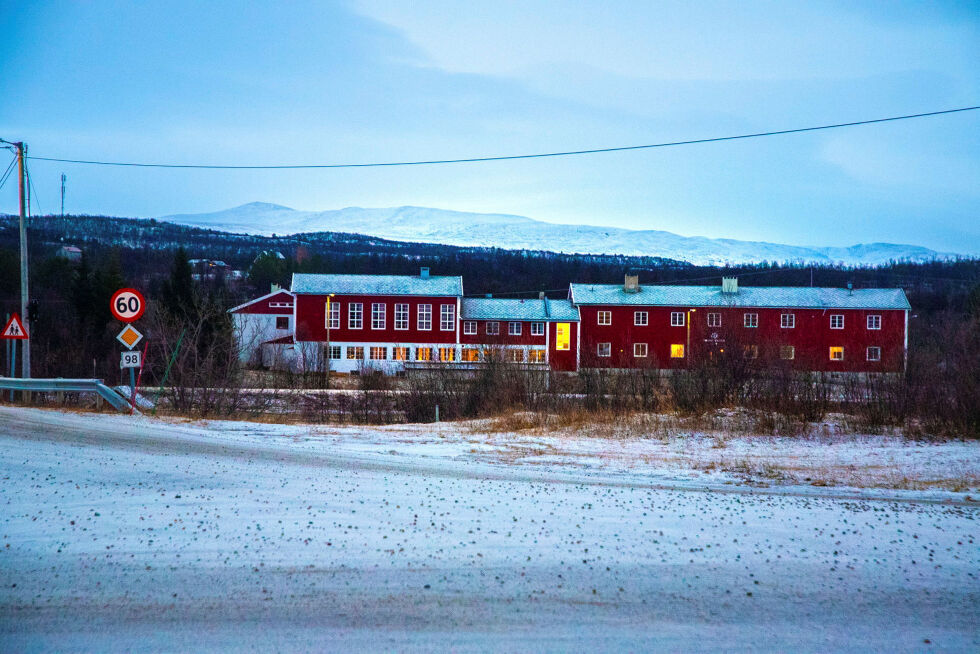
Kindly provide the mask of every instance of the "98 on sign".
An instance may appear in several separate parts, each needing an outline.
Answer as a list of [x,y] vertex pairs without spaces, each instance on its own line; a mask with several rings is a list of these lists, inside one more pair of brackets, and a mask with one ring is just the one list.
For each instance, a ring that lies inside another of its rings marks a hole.
[[141,367],[141,352],[137,350],[138,351],[127,351],[121,353],[120,368],[137,368]]
[[110,306],[112,314],[115,318],[123,322],[129,323],[135,321],[143,315],[146,307],[146,301],[142,294],[137,290],[130,288],[125,288],[117,291],[112,297],[110,301]]

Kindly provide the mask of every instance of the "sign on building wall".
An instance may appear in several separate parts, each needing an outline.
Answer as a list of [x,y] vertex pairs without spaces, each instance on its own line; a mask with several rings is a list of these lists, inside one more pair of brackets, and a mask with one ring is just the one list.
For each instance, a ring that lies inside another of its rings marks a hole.
[[556,350],[570,350],[570,323],[556,323]]

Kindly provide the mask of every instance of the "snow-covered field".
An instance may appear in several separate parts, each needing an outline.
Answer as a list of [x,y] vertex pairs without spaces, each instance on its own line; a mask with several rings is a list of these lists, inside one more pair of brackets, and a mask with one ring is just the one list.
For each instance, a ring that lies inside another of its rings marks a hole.
[[[862,471],[870,467],[921,477],[975,475],[978,449],[973,444],[913,445],[882,437],[848,440],[733,439],[721,447],[712,438],[618,440],[488,432],[456,425],[368,428],[175,421],[0,407],[0,651],[265,649],[347,651],[603,651],[700,650],[819,651],[977,651],[980,646],[980,576],[976,492],[918,491]],[[795,457],[801,469],[853,470],[862,487],[819,487],[769,474]]]

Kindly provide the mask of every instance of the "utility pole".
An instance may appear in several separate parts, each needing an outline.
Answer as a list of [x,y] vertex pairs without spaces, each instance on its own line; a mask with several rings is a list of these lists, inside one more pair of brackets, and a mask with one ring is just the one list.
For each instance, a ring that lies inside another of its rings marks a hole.
[[66,176],[63,172],[61,175],[61,217],[64,218],[65,211],[64,210],[65,201],[66,185]]
[[[26,191],[25,186],[26,180],[25,163],[24,159],[26,147],[22,141],[11,144],[16,148],[18,163],[19,187],[19,219],[20,262],[21,300],[21,319],[27,321],[29,288],[28,279],[28,260],[26,226]],[[30,355],[30,339],[23,340],[22,361],[22,378],[31,378]],[[33,325],[28,325],[28,335],[33,331]]]

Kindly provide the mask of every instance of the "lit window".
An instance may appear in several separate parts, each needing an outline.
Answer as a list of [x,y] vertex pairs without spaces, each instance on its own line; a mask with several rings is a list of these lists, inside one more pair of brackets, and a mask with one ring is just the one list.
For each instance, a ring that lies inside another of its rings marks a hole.
[[683,312],[671,312],[670,322],[671,326],[685,326],[685,316]]
[[539,336],[544,335],[545,331],[544,322],[531,322],[531,335],[535,336]]
[[456,328],[456,323],[455,314],[456,306],[452,304],[441,304],[440,325],[440,330],[445,331],[454,331]]
[[509,324],[508,331],[509,335],[522,335],[522,323],[518,322],[510,322]]
[[844,329],[844,315],[840,314],[834,314],[830,316],[830,329]]
[[360,346],[348,346],[346,354],[347,354],[346,358],[349,360],[364,360],[364,347]]
[[394,347],[392,350],[392,358],[397,361],[405,361],[409,360],[410,356],[410,349],[407,347]]
[[871,346],[867,348],[867,361],[881,361],[881,348],[877,346]]
[[276,317],[276,330],[285,330],[289,328],[289,317],[285,316]]
[[758,327],[758,313],[745,313],[743,319],[743,323],[744,327],[749,328],[754,328]]
[[881,330],[881,315],[867,315],[867,330]]
[[597,321],[598,325],[611,325],[611,311],[598,311],[597,316]]
[[408,330],[409,326],[409,304],[397,303],[395,307],[394,329],[398,330]]
[[707,325],[710,327],[721,327],[721,313],[707,313]]
[[432,330],[432,304],[421,304],[418,306],[417,327],[420,330]]
[[381,329],[385,329],[386,323],[386,305],[382,303],[372,303],[372,329],[378,330]]
[[363,307],[362,303],[349,303],[349,322],[348,327],[351,329],[361,329],[363,321]]
[[544,363],[546,360],[546,354],[545,350],[536,349],[529,351],[529,361],[532,363]]
[[781,314],[781,328],[795,328],[795,314]]
[[329,359],[334,360],[338,360],[342,358],[342,350],[341,346],[331,345],[328,349],[328,353]]
[[743,350],[743,354],[744,358],[749,359],[758,359],[758,345],[746,345]]
[[780,347],[780,358],[784,360],[791,360],[795,359],[795,347],[793,346],[785,345]]
[[597,348],[597,357],[611,357],[611,343],[598,343]]
[[508,358],[511,362],[520,363],[524,362],[524,350],[520,349],[510,349],[508,352]]
[[333,329],[340,329],[341,311],[341,302],[331,302],[329,305],[329,321],[328,328]]
[[477,321],[464,321],[463,326],[463,333],[466,335],[477,335]]
[[499,322],[493,321],[488,321],[486,324],[486,333],[489,335],[495,335],[499,334]]
[[449,347],[440,347],[439,350],[439,360],[445,362],[451,362],[456,360],[456,352],[455,348]]
[[644,311],[635,311],[634,314],[634,326],[647,326],[649,318],[648,317],[648,312]]
[[468,362],[476,362],[480,360],[480,352],[478,348],[463,348],[462,353],[462,360]]
[[830,349],[830,360],[838,361],[842,361],[844,358],[844,348],[837,346],[831,346]]
[[432,358],[432,347],[420,347],[416,349],[416,361],[430,361]]
[[387,347],[377,346],[371,346],[370,349],[370,360],[387,360]]
[[648,343],[634,343],[634,357],[640,358],[647,357],[648,351]]
[[685,344],[672,344],[670,347],[670,352],[671,358],[684,358],[685,354]]

